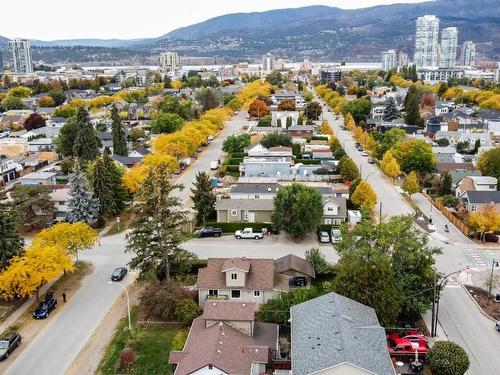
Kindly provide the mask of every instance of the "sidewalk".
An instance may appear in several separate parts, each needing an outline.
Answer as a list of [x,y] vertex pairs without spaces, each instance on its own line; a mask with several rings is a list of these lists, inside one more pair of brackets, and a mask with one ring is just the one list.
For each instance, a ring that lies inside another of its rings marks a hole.
[[[482,288],[486,290],[488,288],[484,285],[486,280],[491,274],[491,266],[490,269],[487,269],[472,273],[472,285]],[[500,283],[496,284],[498,285],[493,285],[492,292],[494,294],[500,294]],[[496,275],[500,278],[500,268],[494,268],[494,275]]]
[[[437,336],[433,338],[429,337],[429,339],[431,346],[435,343],[433,342],[444,340],[448,340],[448,337],[445,332],[439,321],[438,320],[437,329]],[[430,333],[430,331],[432,316],[432,310],[429,310],[422,314],[422,318],[428,329]]]

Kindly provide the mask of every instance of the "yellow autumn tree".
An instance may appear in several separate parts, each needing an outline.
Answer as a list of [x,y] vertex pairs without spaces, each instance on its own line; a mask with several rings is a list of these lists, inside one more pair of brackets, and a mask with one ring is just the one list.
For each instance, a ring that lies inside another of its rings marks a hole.
[[179,90],[183,87],[183,83],[181,81],[177,80],[173,80],[171,83],[171,87],[174,89]]
[[327,121],[323,121],[320,128],[320,133],[323,134],[333,136],[334,134],[333,130]]
[[405,192],[411,196],[411,195],[416,193],[420,191],[420,187],[416,173],[412,170],[405,178],[403,182],[402,187]]
[[63,248],[68,255],[78,257],[78,252],[84,250],[92,248],[98,239],[98,232],[90,227],[89,225],[83,222],[69,223],[64,222],[56,224],[50,228],[43,230],[34,237],[33,242],[33,246],[41,248],[54,246]]
[[134,166],[130,169],[126,171],[123,177],[122,182],[123,186],[131,193],[136,193],[140,189],[147,173],[147,169],[144,165],[140,164]]
[[355,122],[351,114],[349,113],[347,113],[344,117],[344,125],[346,128],[346,129],[350,131],[354,129],[356,126]]
[[485,232],[495,232],[500,230],[500,216],[493,205],[488,205],[475,212],[470,212],[468,216],[468,222],[471,228],[476,231],[481,233],[481,240],[483,240]]
[[366,180],[362,180],[358,185],[352,195],[351,198],[352,203],[362,208],[372,211],[375,206],[377,202],[377,196],[375,192],[371,186]]
[[397,161],[393,156],[391,151],[387,151],[384,155],[380,163],[380,167],[383,172],[392,179],[393,179],[397,177],[401,174],[401,170],[399,165]]
[[6,298],[16,297],[30,297],[35,291],[38,299],[38,292],[41,287],[66,271],[73,271],[74,268],[73,263],[64,249],[59,246],[30,246],[22,256],[13,257],[9,266],[4,272],[0,273],[0,294]]
[[362,128],[357,126],[354,126],[353,131],[353,136],[358,143],[362,143],[363,141],[364,136],[364,132]]
[[371,135],[366,132],[364,132],[363,145],[366,151],[372,156],[375,154],[377,146],[377,144],[376,142]]

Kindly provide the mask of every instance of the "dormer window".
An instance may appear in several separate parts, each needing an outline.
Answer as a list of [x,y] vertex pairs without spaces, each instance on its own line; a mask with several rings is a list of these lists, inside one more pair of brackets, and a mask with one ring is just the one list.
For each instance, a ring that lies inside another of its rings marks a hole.
[[231,279],[233,280],[237,280],[237,273],[231,273]]

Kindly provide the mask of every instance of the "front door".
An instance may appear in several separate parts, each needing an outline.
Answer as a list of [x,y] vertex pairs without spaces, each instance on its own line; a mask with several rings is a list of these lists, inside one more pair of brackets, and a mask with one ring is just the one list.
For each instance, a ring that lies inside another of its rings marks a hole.
[[248,212],[247,217],[248,222],[252,223],[255,222],[255,213],[253,212]]

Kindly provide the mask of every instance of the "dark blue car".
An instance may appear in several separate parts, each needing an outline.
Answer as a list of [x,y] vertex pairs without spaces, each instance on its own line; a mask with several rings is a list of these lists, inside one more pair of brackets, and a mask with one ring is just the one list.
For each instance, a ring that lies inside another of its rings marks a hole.
[[46,319],[52,310],[56,308],[57,304],[57,300],[54,296],[53,292],[47,292],[46,296],[44,301],[40,302],[38,307],[33,313],[33,317],[36,319]]

